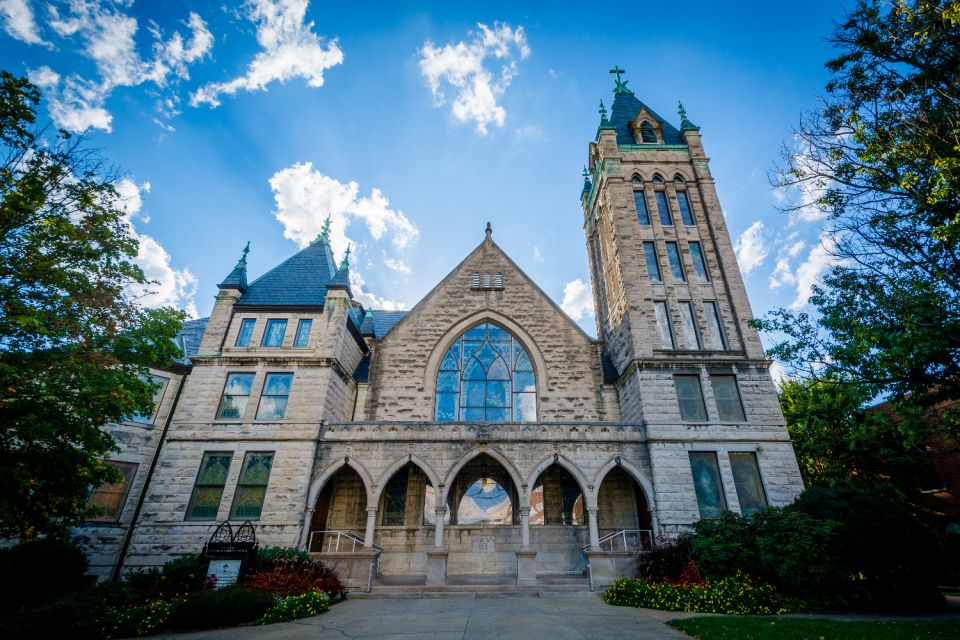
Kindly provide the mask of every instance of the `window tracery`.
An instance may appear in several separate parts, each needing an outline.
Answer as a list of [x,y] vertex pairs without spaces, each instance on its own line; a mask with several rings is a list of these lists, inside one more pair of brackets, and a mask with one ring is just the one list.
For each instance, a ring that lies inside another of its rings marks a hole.
[[487,321],[474,326],[457,338],[444,355],[437,375],[435,419],[439,422],[474,421],[499,422],[513,421],[526,422],[536,420],[536,377],[530,358],[523,346],[510,332],[497,324]]

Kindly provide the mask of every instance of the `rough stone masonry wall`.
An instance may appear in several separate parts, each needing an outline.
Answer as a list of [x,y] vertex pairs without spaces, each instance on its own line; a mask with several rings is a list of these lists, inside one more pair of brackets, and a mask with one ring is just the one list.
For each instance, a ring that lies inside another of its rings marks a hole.
[[[538,370],[538,411],[540,421],[570,420],[597,420],[605,418],[597,392],[602,383],[597,346],[573,323],[490,241],[485,241],[397,325],[382,341],[372,365],[368,415],[377,420],[433,420],[435,404],[435,369],[429,370],[428,363],[432,354],[437,362],[461,331],[451,334],[451,329],[466,319],[501,321],[504,317],[516,324],[523,333],[518,338],[529,340],[528,349],[533,360],[541,353],[546,370]],[[503,275],[503,291],[477,291],[470,287],[475,272]]]
[[150,467],[160,441],[160,437],[174,403],[179,386],[183,380],[183,375],[164,370],[153,369],[150,374],[168,379],[151,421],[146,423],[128,421],[109,424],[103,429],[114,438],[121,451],[109,457],[113,460],[138,464],[137,470],[116,523],[86,522],[73,529],[76,539],[87,555],[89,562],[89,573],[106,580],[111,574],[117,561],[124,539],[131,524],[137,504],[144,489]]
[[[274,460],[261,516],[256,523],[261,545],[297,546],[301,542],[308,489],[316,453],[318,426],[325,419],[343,420],[348,414],[352,401],[353,383],[349,376],[361,358],[360,348],[346,328],[348,303],[342,292],[330,292],[323,313],[261,312],[238,311],[233,322],[225,323],[226,338],[221,353],[198,357],[184,390],[153,482],[148,489],[147,500],[127,558],[127,566],[156,566],[179,554],[198,552],[219,523],[228,519],[246,452],[274,452]],[[216,519],[205,521],[186,520],[187,510],[204,452],[231,452],[233,457]],[[294,374],[284,418],[279,421],[257,420],[257,411],[267,373],[290,372]],[[255,376],[242,420],[216,420],[216,413],[229,372],[253,372]],[[288,318],[287,330],[282,348],[270,349],[259,347],[267,318]],[[234,347],[241,318],[253,317],[258,321],[249,347]],[[292,347],[298,319],[313,318],[310,340],[306,348]]]

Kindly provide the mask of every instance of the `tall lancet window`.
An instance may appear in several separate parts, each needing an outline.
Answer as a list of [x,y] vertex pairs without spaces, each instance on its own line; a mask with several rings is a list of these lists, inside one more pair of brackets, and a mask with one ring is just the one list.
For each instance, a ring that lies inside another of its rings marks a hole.
[[483,322],[471,328],[455,340],[442,359],[437,379],[436,420],[440,422],[471,421],[494,422],[519,421],[536,421],[536,378],[530,358],[520,342],[507,330],[492,322]]

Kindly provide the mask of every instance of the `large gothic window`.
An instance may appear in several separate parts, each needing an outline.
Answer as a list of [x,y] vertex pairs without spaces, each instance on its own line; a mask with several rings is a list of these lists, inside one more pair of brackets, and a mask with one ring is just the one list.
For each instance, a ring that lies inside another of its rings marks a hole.
[[508,421],[536,421],[536,378],[530,359],[520,342],[504,328],[492,322],[483,322],[471,328],[455,340],[442,359],[437,379],[436,420],[440,422],[471,421],[503,422]]

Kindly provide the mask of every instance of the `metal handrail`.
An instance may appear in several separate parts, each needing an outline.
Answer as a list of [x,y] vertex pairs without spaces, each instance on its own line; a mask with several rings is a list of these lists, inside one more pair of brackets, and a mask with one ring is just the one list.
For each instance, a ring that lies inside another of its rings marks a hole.
[[[598,540],[598,548],[603,551],[619,551],[639,553],[651,551],[655,546],[655,540],[651,530],[636,530],[624,529],[607,534]],[[589,551],[591,548],[591,543],[582,547],[582,551]],[[606,543],[608,548],[604,548]],[[618,545],[622,548],[617,549]]]
[[[310,542],[308,547],[311,552],[330,553],[357,553],[358,547],[362,550],[364,547],[365,538],[349,532],[329,530],[325,531],[314,531],[310,533]],[[369,547],[378,552],[382,552],[382,547],[374,544]],[[315,543],[316,536],[321,536],[319,549]]]

